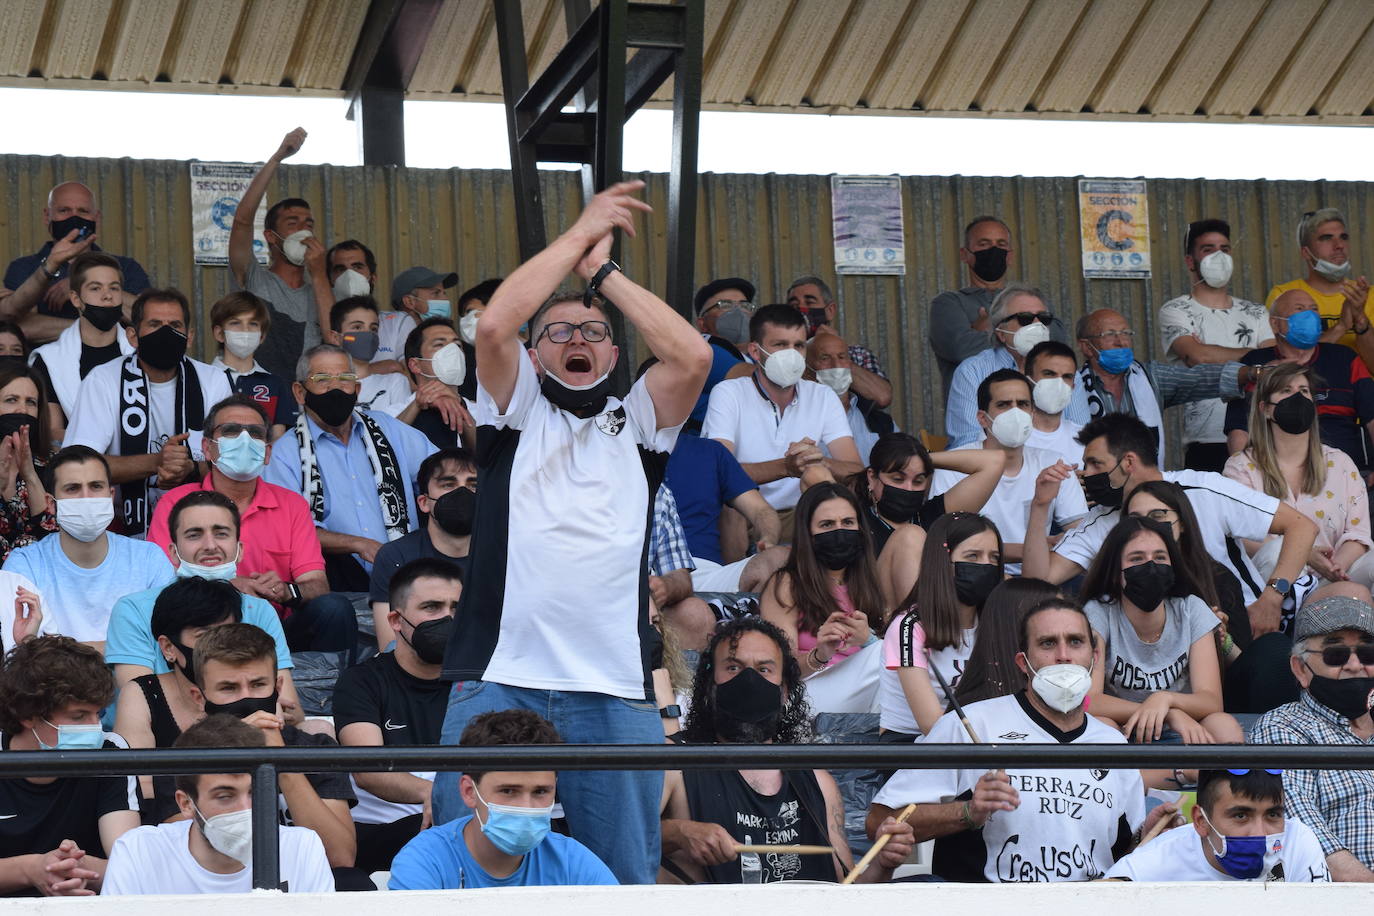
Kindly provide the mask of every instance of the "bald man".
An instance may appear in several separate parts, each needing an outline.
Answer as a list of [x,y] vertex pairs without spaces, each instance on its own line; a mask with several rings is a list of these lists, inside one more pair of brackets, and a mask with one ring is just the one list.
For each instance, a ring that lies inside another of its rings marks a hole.
[[808,375],[835,392],[842,404],[862,460],[867,465],[870,451],[880,435],[898,430],[892,417],[875,402],[864,397],[853,386],[853,368],[849,348],[844,339],[827,325],[822,325],[807,347],[806,356]]
[[[1188,367],[1137,358],[1136,335],[1128,320],[1114,309],[1099,309],[1085,315],[1078,323],[1076,336],[1083,361],[1070,403],[1063,415],[1072,422],[1084,424],[1105,413],[1126,413],[1137,417],[1158,433],[1160,464],[1164,462],[1163,408],[1210,398],[1234,399],[1258,376],[1256,370],[1232,361]],[[1146,343],[1142,336],[1140,341],[1142,350]]]
[[[1374,382],[1363,360],[1350,347],[1334,342],[1322,342],[1316,337],[1323,333],[1317,302],[1306,290],[1290,289],[1275,298],[1270,310],[1270,324],[1275,341],[1273,346],[1252,351],[1240,360],[1243,364],[1255,366],[1281,360],[1311,366],[1325,387],[1315,392],[1321,441],[1346,453],[1365,477],[1367,483],[1374,482],[1374,468],[1365,426],[1374,416]],[[1225,423],[1229,450],[1234,453],[1248,446],[1249,394],[1228,404]]]
[[[85,251],[98,251],[101,214],[92,190],[80,182],[68,181],[56,186],[49,192],[42,216],[52,238],[35,253],[17,258],[8,265],[0,289],[0,318],[18,322],[33,345],[54,339],[78,318],[78,310],[71,304],[67,277],[71,260]],[[120,263],[123,280],[122,296],[126,313],[136,295],[151,286],[144,268],[130,256],[114,255]]]

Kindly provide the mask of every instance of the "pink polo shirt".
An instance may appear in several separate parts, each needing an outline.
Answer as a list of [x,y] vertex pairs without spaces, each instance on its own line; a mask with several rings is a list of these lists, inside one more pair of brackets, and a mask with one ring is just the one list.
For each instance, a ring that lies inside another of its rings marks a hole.
[[[293,582],[306,573],[325,569],[314,521],[304,498],[292,491],[259,479],[250,505],[242,516],[240,537],[243,553],[237,569],[241,574],[250,576],[265,571],[275,571],[283,582]],[[178,562],[172,552],[168,522],[171,511],[181,498],[198,490],[213,490],[213,477],[208,475],[202,482],[184,484],[167,493],[157,502],[146,539],[162,548],[174,565]]]

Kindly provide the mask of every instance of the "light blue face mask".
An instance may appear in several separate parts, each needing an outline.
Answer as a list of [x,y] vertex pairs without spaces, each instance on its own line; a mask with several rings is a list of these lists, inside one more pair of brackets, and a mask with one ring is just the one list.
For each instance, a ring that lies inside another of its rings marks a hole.
[[91,724],[70,724],[56,725],[43,718],[44,722],[57,731],[58,736],[57,745],[49,745],[43,742],[35,730],[31,729],[42,750],[98,750],[103,746],[104,738],[103,728],[99,723]]
[[427,311],[424,318],[450,318],[452,313],[452,305],[449,299],[441,299],[439,300],[427,300]]
[[480,793],[476,793],[488,810],[488,818],[484,824],[478,816],[481,830],[497,848],[509,855],[522,856],[534,849],[543,840],[550,830],[553,805],[543,808],[532,808],[491,804],[482,799]]
[[266,443],[262,440],[253,438],[246,430],[233,437],[221,437],[215,441],[219,456],[215,463],[215,467],[228,477],[236,481],[245,482],[255,479],[261,474],[265,463]]

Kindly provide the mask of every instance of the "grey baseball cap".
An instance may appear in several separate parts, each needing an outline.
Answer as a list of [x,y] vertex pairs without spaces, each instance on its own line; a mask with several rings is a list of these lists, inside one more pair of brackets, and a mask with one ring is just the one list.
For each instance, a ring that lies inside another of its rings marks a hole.
[[1299,641],[1312,636],[1323,635],[1345,629],[1352,629],[1374,636],[1374,607],[1354,598],[1343,596],[1333,596],[1306,603],[1296,613],[1294,628],[1294,638]]
[[458,277],[456,273],[441,274],[423,266],[416,266],[407,269],[395,277],[391,285],[391,297],[394,305],[399,305],[400,300],[418,287],[442,286],[445,290],[457,285]]

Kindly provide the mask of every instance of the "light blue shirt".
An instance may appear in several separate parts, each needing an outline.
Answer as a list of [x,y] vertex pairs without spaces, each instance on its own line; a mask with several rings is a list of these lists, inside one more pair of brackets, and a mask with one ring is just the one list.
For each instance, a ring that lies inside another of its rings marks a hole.
[[[170,669],[151,631],[151,619],[156,599],[163,589],[162,586],[121,597],[114,606],[109,623],[105,659],[108,664],[130,664],[148,667],[156,674],[167,673]],[[292,668],[292,660],[277,613],[269,603],[257,596],[241,595],[242,622],[256,626],[272,637],[276,645],[279,669]],[[164,634],[179,639],[180,633]]]
[[[346,444],[314,422],[307,414],[306,422],[314,446],[324,494],[324,518],[316,523],[329,532],[366,537],[384,544],[388,542],[378,490],[364,440],[365,434],[356,416]],[[379,425],[394,452],[404,487],[410,531],[417,529],[418,510],[415,504],[415,483],[421,462],[437,449],[424,434],[381,412],[369,412],[369,416]],[[273,453],[262,479],[305,496],[300,451],[294,430],[290,430],[273,445]],[[369,572],[372,565],[359,560]]]
[[174,569],[161,549],[155,544],[105,531],[108,544],[108,553],[100,565],[91,569],[82,568],[71,561],[61,549],[61,534],[54,533],[31,545],[14,550],[5,561],[4,569],[24,576],[36,584],[42,597],[43,611],[55,632],[83,641],[105,641],[112,609],[118,600],[126,595],[155,587],[159,588],[173,579]]
[[582,886],[619,884],[609,868],[587,848],[574,839],[551,832],[523,858],[519,867],[508,877],[496,878],[484,871],[471,855],[463,838],[463,829],[474,817],[470,815],[420,832],[394,857],[388,887],[393,890],[457,889],[523,886]]
[[948,449],[980,440],[984,432],[977,421],[977,390],[982,381],[995,371],[1005,368],[1016,368],[1015,360],[1011,352],[1004,347],[996,346],[973,355],[961,362],[955,370],[950,385],[945,418],[946,433],[949,438]]

